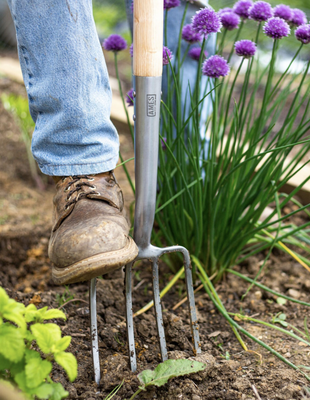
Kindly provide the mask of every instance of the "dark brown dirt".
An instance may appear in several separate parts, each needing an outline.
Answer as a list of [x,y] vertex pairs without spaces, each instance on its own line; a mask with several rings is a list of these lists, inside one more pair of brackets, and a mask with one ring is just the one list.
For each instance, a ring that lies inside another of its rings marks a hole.
[[[54,286],[50,278],[50,262],[47,257],[47,246],[51,222],[51,210],[53,187],[48,184],[46,191],[40,192],[31,180],[25,149],[16,124],[0,103],[0,132],[2,143],[0,150],[0,285],[8,291],[9,295],[27,305],[31,300],[35,300],[37,306],[59,307],[61,295],[65,300],[73,296],[76,301],[63,307],[68,319],[64,322],[59,322],[64,335],[72,335],[72,342],[69,349],[78,358],[79,372],[77,380],[73,383],[69,383],[63,371],[57,367],[53,372],[53,379],[62,383],[70,393],[70,399],[104,399],[113,388],[124,380],[123,385],[114,400],[128,399],[138,387],[137,374],[129,371],[128,360],[122,271],[98,280],[98,324],[102,381],[98,389],[94,384],[90,349],[89,310],[87,305],[79,300],[88,300],[88,286],[84,284],[71,285],[67,288]],[[218,313],[206,294],[201,291],[195,297],[198,311],[203,355],[198,357],[207,364],[207,369],[202,373],[172,380],[163,387],[140,393],[137,399],[188,400],[260,399],[264,400],[308,398],[305,389],[310,385],[303,375],[295,371],[246,337],[242,336],[250,351],[243,350],[226,321]],[[228,312],[242,313],[269,322],[272,316],[279,312],[285,313],[289,322],[302,331],[305,316],[309,316],[309,308],[288,301],[285,305],[277,304],[276,297],[254,287],[243,302],[241,298],[248,285],[234,275],[229,275],[216,288]],[[181,280],[162,301],[166,334],[171,358],[193,357],[189,318],[185,304],[173,312],[172,308],[184,294],[184,284]],[[295,290],[300,300],[309,301],[310,287],[310,275],[306,270],[289,257],[274,251],[260,279],[263,284],[283,293]],[[271,346],[296,365],[309,365],[310,348],[283,334],[261,325],[237,321],[248,331]],[[136,348],[138,357],[138,373],[147,368],[154,368],[160,361],[153,309],[135,319]],[[152,299],[150,265],[143,264],[138,266],[134,276],[134,287],[143,282],[134,292],[134,311],[138,310]],[[253,257],[236,269],[253,278],[260,267],[264,255]],[[0,94],[4,91],[25,93],[21,86],[0,78]],[[130,138],[121,132],[121,142],[126,150],[125,157],[130,158]],[[120,167],[118,175],[127,195],[128,203],[133,200]],[[166,281],[169,271],[166,265],[161,264],[162,286]]]

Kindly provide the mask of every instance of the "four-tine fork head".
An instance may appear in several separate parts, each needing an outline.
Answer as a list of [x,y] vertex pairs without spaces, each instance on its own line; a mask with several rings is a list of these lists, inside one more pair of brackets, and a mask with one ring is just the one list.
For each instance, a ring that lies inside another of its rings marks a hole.
[[[160,248],[150,245],[145,249],[140,251],[136,261],[144,259],[152,261],[153,266],[152,270],[153,290],[154,304],[157,328],[159,339],[160,349],[162,361],[168,360],[168,355],[163,322],[162,309],[160,296],[158,263],[160,257],[164,254],[175,252],[181,252],[183,256],[187,293],[188,303],[193,341],[195,355],[201,352],[201,347],[199,339],[198,324],[196,314],[193,288],[192,279],[192,275],[190,259],[188,251],[183,246],[175,246],[163,248]],[[126,276],[125,280],[126,284],[126,308],[127,330],[129,353],[131,371],[136,371],[137,365],[135,348],[133,319],[132,300],[132,267],[134,263],[131,263],[126,266]]]

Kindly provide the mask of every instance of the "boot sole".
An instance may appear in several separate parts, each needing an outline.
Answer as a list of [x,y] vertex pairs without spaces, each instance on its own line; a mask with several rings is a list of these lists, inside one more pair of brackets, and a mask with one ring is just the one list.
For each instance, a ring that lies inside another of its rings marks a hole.
[[115,251],[102,253],[82,260],[67,267],[59,268],[53,265],[52,272],[52,277],[55,284],[61,285],[86,281],[104,274],[114,271],[131,262],[138,256],[138,249],[135,243],[131,237],[128,237],[128,243],[124,248]]

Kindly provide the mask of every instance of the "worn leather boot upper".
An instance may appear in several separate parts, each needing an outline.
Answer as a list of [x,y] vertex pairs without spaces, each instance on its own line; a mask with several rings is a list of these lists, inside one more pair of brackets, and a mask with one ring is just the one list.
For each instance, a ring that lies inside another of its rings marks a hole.
[[119,267],[132,260],[136,257],[138,250],[132,239],[128,236],[129,225],[124,215],[124,204],[122,192],[112,172],[102,174],[71,177],[65,177],[59,180],[56,186],[57,191],[54,200],[53,226],[49,246],[49,257],[54,264],[53,277],[57,283],[68,283],[92,278]]

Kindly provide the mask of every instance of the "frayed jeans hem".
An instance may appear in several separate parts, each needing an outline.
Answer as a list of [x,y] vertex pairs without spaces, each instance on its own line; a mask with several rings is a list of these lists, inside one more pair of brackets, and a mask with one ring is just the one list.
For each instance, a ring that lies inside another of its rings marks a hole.
[[70,165],[56,165],[42,164],[38,164],[40,169],[42,173],[51,176],[71,176],[88,175],[97,174],[110,171],[115,169],[118,159],[118,157],[105,162],[93,163],[82,164]]

